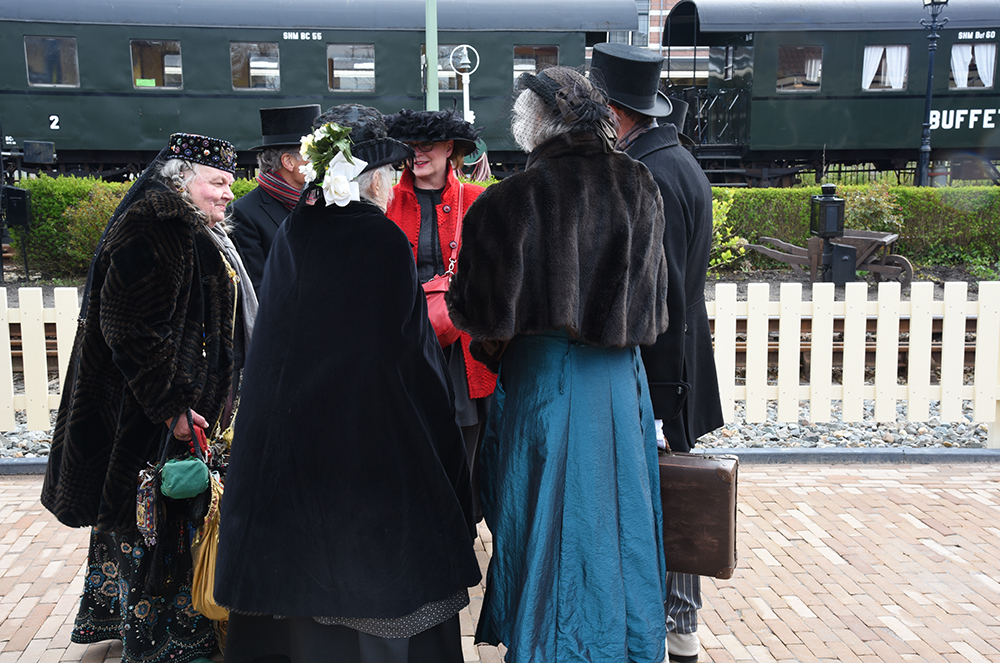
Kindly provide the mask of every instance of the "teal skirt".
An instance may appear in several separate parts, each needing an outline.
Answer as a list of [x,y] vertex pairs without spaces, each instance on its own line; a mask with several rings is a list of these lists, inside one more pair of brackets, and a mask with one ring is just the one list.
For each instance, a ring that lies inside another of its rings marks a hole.
[[647,383],[638,348],[606,348],[582,344],[561,333],[516,337],[506,349],[480,455],[483,513],[494,543],[476,641],[508,646],[507,663],[613,662],[660,663],[665,659],[665,575],[656,437]]

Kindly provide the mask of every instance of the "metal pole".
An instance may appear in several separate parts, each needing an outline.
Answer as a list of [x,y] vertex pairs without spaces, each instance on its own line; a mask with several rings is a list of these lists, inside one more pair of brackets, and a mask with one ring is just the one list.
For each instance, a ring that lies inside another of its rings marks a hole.
[[[6,176],[5,168],[3,162],[2,143],[3,139],[2,126],[2,120],[0,120],[0,235],[6,234],[6,209],[4,191]],[[4,263],[2,255],[2,251],[0,251],[0,283],[5,282],[4,267]],[[25,273],[25,278],[27,281],[27,267]]]
[[932,103],[932,90],[935,55],[939,35],[937,31],[948,22],[947,17],[940,22],[936,19],[943,9],[943,5],[931,5],[930,10],[932,18],[929,24],[924,18],[919,22],[930,31],[928,35],[928,71],[923,128],[915,184],[922,187],[929,186],[930,148],[930,118]]
[[439,110],[438,67],[437,1],[438,0],[425,0],[425,33],[426,85],[426,110],[433,111]]

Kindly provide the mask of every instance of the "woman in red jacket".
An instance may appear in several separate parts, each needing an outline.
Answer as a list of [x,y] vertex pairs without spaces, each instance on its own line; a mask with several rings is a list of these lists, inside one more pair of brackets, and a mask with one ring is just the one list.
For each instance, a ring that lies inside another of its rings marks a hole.
[[[458,181],[455,172],[462,164],[464,156],[474,151],[479,132],[456,111],[419,111],[403,110],[386,118],[389,136],[408,144],[414,149],[415,157],[402,174],[386,213],[406,234],[413,249],[420,283],[446,272],[451,258],[457,256],[460,239],[457,227],[465,212],[482,191],[483,187]],[[464,437],[473,480],[477,517],[479,512],[474,466],[476,448],[481,436],[496,378],[484,365],[472,358],[469,350],[470,336],[463,332],[459,340],[443,349],[455,389],[457,415]]]

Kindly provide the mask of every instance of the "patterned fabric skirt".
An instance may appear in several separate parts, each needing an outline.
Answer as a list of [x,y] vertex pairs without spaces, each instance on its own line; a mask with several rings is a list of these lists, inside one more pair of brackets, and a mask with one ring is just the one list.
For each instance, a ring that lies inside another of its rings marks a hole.
[[185,663],[210,654],[216,649],[216,643],[213,622],[195,611],[192,604],[191,589],[192,564],[190,551],[180,554],[173,571],[181,576],[176,580],[175,589],[164,596],[154,597],[146,593],[145,584],[153,556],[138,534],[135,539],[94,530],[91,535],[87,575],[80,607],[71,637],[72,642],[87,644],[111,639],[121,639],[123,643],[122,663]]
[[477,633],[477,642],[507,644],[507,663],[662,663],[665,652],[665,573],[656,435],[645,373],[637,348],[606,348],[582,344],[561,333],[516,336],[505,351],[480,456],[482,511],[495,541]]

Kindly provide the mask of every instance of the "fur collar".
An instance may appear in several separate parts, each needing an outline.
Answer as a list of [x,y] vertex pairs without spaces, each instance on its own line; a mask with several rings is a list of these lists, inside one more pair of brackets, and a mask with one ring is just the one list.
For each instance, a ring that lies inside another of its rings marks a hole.
[[454,323],[478,341],[508,341],[518,334],[563,330],[587,343],[615,347],[653,343],[667,324],[666,299],[667,273],[662,242],[663,216],[660,193],[646,166],[619,152],[605,153],[598,139],[587,134],[566,134],[551,139],[532,152],[526,171],[507,178],[483,192],[466,214],[458,269],[447,296]]

